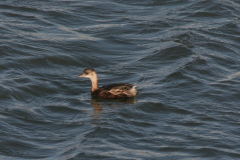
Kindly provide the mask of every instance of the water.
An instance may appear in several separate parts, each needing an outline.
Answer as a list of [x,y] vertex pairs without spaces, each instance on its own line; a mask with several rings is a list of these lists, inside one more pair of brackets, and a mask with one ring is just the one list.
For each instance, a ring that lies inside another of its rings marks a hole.
[[[44,0],[40,1],[24,0],[1,0],[0,5],[0,102],[0,159],[37,159],[41,160],[64,159],[72,160],[79,159],[149,160],[162,159],[240,159],[240,107],[240,94],[239,90],[240,76],[239,68],[240,60],[240,3],[236,0],[160,0],[134,0],[130,1],[118,0],[89,1],[69,0]],[[138,85],[139,94],[135,98],[124,100],[108,100],[92,98],[90,94],[90,80],[77,78],[86,67],[94,68],[99,75],[100,86],[112,83],[124,82]]]

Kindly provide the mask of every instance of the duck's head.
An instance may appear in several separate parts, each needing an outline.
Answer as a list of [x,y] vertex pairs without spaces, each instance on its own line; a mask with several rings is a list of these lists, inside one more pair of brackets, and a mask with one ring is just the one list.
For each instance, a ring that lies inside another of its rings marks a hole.
[[96,71],[95,70],[91,68],[88,68],[84,70],[82,74],[83,75],[78,76],[80,77],[84,77],[89,78],[91,79],[91,78],[96,76]]

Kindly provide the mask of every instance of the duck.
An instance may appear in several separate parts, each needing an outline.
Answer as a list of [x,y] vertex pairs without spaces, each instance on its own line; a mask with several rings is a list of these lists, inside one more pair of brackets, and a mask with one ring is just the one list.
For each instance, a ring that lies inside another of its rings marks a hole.
[[94,97],[103,98],[116,99],[123,98],[127,98],[136,96],[138,92],[136,88],[138,86],[126,83],[116,83],[107,85],[100,87],[98,85],[98,76],[95,70],[91,68],[86,68],[83,72],[79,77],[79,78],[83,77],[88,78],[90,79],[92,84],[91,91],[91,95]]

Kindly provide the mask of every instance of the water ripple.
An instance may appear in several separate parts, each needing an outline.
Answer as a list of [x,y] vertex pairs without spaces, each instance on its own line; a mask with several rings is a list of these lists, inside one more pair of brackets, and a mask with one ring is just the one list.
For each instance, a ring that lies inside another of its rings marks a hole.
[[[238,159],[240,155],[238,150],[239,142],[239,75],[239,30],[240,4],[236,1],[138,1],[107,0],[101,1],[54,0],[44,1],[22,1],[6,0],[0,3],[0,16],[1,20],[0,29],[0,97],[1,101],[0,114],[0,144],[1,159],[123,159],[199,159],[203,158],[212,159]],[[108,100],[90,97],[91,83],[88,79],[77,78],[86,67],[94,68],[98,73],[100,86],[110,83],[124,82],[136,84],[139,92],[136,98],[118,100]]]

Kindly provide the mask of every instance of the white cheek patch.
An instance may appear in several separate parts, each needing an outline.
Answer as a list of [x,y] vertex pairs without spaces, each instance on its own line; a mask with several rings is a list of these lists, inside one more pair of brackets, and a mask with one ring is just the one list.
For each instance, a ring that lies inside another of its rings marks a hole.
[[88,75],[84,75],[84,77],[89,78],[90,78],[89,73]]

